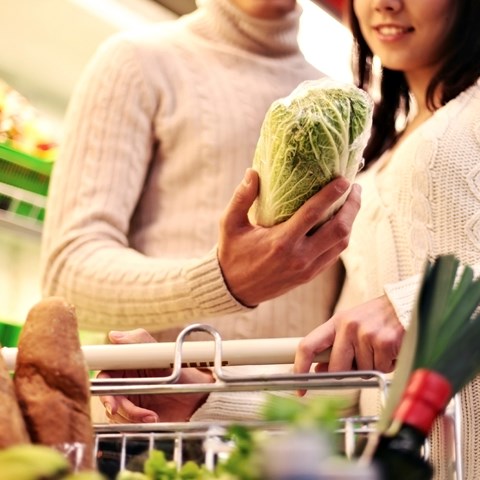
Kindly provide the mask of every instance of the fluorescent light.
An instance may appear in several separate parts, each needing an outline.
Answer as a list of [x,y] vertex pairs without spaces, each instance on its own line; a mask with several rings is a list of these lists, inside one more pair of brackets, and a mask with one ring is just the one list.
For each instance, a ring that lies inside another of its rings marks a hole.
[[352,42],[352,38],[349,30],[336,19],[316,4],[309,0],[297,0],[303,9],[303,13],[301,17],[299,35],[299,41],[300,47],[307,60],[324,73],[333,78],[342,81],[351,81],[352,77],[350,65],[350,59]]
[[159,21],[169,20],[178,17],[174,13],[169,11],[163,7],[143,0],[78,0],[69,0],[71,2],[95,16],[121,30],[133,29]]

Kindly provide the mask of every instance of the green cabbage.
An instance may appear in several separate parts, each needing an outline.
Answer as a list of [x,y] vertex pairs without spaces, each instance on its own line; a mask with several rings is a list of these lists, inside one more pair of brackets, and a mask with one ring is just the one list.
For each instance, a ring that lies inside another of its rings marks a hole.
[[[302,82],[289,96],[275,101],[267,112],[262,126],[253,161],[253,168],[258,172],[260,180],[259,195],[254,204],[253,213],[256,223],[263,226],[270,226],[289,219],[301,205],[335,177],[344,176],[352,182],[363,163],[362,155],[370,132],[372,117],[373,103],[368,94],[353,85],[340,83],[327,79]],[[340,204],[335,205],[335,209],[339,208]],[[342,203],[346,196],[341,199]]]

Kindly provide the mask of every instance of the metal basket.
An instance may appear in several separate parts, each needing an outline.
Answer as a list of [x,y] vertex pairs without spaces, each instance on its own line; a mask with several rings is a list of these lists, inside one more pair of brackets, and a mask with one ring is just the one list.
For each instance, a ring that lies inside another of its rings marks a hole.
[[[282,391],[303,389],[328,390],[351,388],[379,388],[384,401],[388,392],[389,381],[383,374],[376,371],[308,374],[276,374],[266,378],[262,376],[233,376],[222,367],[222,340],[218,332],[209,325],[192,325],[181,332],[177,339],[172,374],[167,377],[156,378],[110,379],[93,379],[91,389],[93,395],[145,394],[173,394],[225,391],[229,392],[252,391]],[[95,453],[100,463],[109,464],[111,472],[100,469],[114,479],[114,473],[125,469],[136,458],[142,458],[152,449],[160,449],[179,467],[186,461],[192,459],[212,470],[218,458],[227,454],[231,446],[225,436],[228,427],[239,422],[191,423],[175,423],[95,425]],[[186,337],[193,331],[209,332],[215,343],[213,370],[218,382],[212,384],[177,384],[182,364],[182,348]],[[339,450],[351,461],[355,461],[359,446],[364,445],[370,435],[375,429],[377,417],[350,416],[338,419]],[[462,479],[462,466],[460,460],[460,429],[458,403],[456,399],[446,413],[455,431],[455,451],[452,458],[457,479]],[[285,431],[285,426],[262,422],[245,421],[241,423],[254,429],[281,434]],[[429,446],[427,441],[424,451],[428,458]]]

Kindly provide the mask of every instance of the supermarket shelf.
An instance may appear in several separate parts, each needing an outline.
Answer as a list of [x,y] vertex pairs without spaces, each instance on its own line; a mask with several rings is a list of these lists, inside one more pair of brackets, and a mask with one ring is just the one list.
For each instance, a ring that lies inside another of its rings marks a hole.
[[6,160],[8,162],[17,166],[38,174],[49,176],[53,167],[53,162],[49,160],[41,159],[15,149],[5,144],[0,144],[0,159]]
[[0,229],[5,229],[11,232],[16,233],[23,235],[29,236],[40,239],[42,231],[42,223],[37,223],[30,220],[26,220],[10,213],[0,210]]
[[5,144],[0,144],[0,227],[23,234],[38,236],[40,235],[45,214],[46,199],[50,175],[53,165],[52,161],[40,159],[16,150]]
[[46,203],[46,197],[29,191],[0,182],[0,226],[4,228],[12,229],[19,233],[37,236],[41,234]]

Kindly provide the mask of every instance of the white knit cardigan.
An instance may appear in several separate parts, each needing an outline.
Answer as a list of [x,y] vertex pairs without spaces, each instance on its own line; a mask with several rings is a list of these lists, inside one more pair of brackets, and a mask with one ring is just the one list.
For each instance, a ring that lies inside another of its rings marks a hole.
[[[440,254],[454,253],[461,261],[472,266],[479,272],[480,260],[480,81],[442,108],[416,130],[390,155],[386,155],[359,177],[362,188],[362,207],[354,225],[349,246],[342,256],[346,271],[346,280],[337,308],[341,309],[353,306],[386,293],[393,304],[402,323],[407,327],[426,259],[431,259]],[[478,480],[480,476],[480,383],[477,378],[462,394],[463,424],[464,480]],[[446,452],[448,441],[445,429],[436,428],[432,437],[434,445],[433,459],[437,469],[436,479],[448,479],[445,459],[452,456]],[[364,413],[376,413],[378,406],[372,390],[364,390],[361,403]]]

